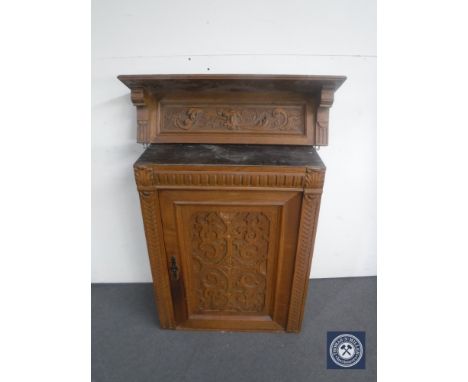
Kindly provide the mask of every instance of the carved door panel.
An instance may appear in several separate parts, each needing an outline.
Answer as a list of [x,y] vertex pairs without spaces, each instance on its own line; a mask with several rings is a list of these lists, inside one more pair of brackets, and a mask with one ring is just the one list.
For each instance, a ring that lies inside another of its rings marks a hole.
[[166,191],[160,191],[160,200],[164,242],[170,275],[171,291],[175,319],[179,328],[198,328],[248,330],[284,330],[286,323],[295,254],[302,196],[301,192],[237,191]]

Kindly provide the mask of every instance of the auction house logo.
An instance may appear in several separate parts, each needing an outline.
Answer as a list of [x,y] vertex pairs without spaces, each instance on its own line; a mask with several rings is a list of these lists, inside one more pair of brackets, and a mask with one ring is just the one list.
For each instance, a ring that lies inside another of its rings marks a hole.
[[339,369],[343,368],[350,369],[365,369],[365,351],[364,347],[365,343],[365,332],[327,332],[327,339],[328,350],[327,361],[327,369]]

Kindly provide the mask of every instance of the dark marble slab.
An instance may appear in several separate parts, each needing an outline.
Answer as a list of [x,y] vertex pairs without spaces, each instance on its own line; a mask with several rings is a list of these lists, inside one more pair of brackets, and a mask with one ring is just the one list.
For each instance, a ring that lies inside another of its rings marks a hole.
[[305,146],[287,145],[283,146],[275,145],[248,145],[218,144],[169,144],[153,144],[147,148],[135,164],[151,163],[165,165],[227,165],[250,166],[306,166],[321,169],[326,168],[313,146]]

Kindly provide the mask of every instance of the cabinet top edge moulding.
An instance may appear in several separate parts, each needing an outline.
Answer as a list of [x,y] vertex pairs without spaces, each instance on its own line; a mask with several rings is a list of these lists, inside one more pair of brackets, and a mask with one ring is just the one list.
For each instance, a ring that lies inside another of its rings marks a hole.
[[137,142],[146,144],[155,143],[206,143],[306,145],[322,146],[328,144],[329,108],[333,105],[334,93],[347,78],[343,76],[298,75],[122,75],[117,77],[131,90],[131,99],[137,110]]

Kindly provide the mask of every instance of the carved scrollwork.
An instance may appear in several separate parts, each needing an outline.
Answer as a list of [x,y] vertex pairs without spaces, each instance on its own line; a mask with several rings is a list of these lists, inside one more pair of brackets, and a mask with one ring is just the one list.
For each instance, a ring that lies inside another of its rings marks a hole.
[[215,212],[195,212],[191,218],[191,231],[192,265],[195,283],[195,293],[197,297],[197,305],[194,309],[198,312],[214,311],[233,312],[261,312],[265,305],[267,263],[269,240],[270,220],[266,215],[260,212]]
[[190,130],[196,122],[198,117],[201,112],[201,109],[195,108],[190,108],[184,113],[182,113],[178,115],[174,115],[173,120],[174,124],[180,129],[185,130]]
[[177,105],[164,105],[162,109],[162,131],[170,131],[179,129],[187,131],[189,130],[206,131],[236,131],[240,130],[249,131],[253,131],[303,133],[305,129],[305,114],[304,105],[292,105],[277,107],[267,105],[247,106],[241,106],[231,105],[227,106],[219,105],[205,105],[197,107],[189,107]]
[[227,128],[229,130],[239,130],[241,126],[242,122],[242,116],[240,111],[238,110],[228,109],[226,110],[219,110],[217,111],[217,115],[221,117],[223,120],[223,126]]

